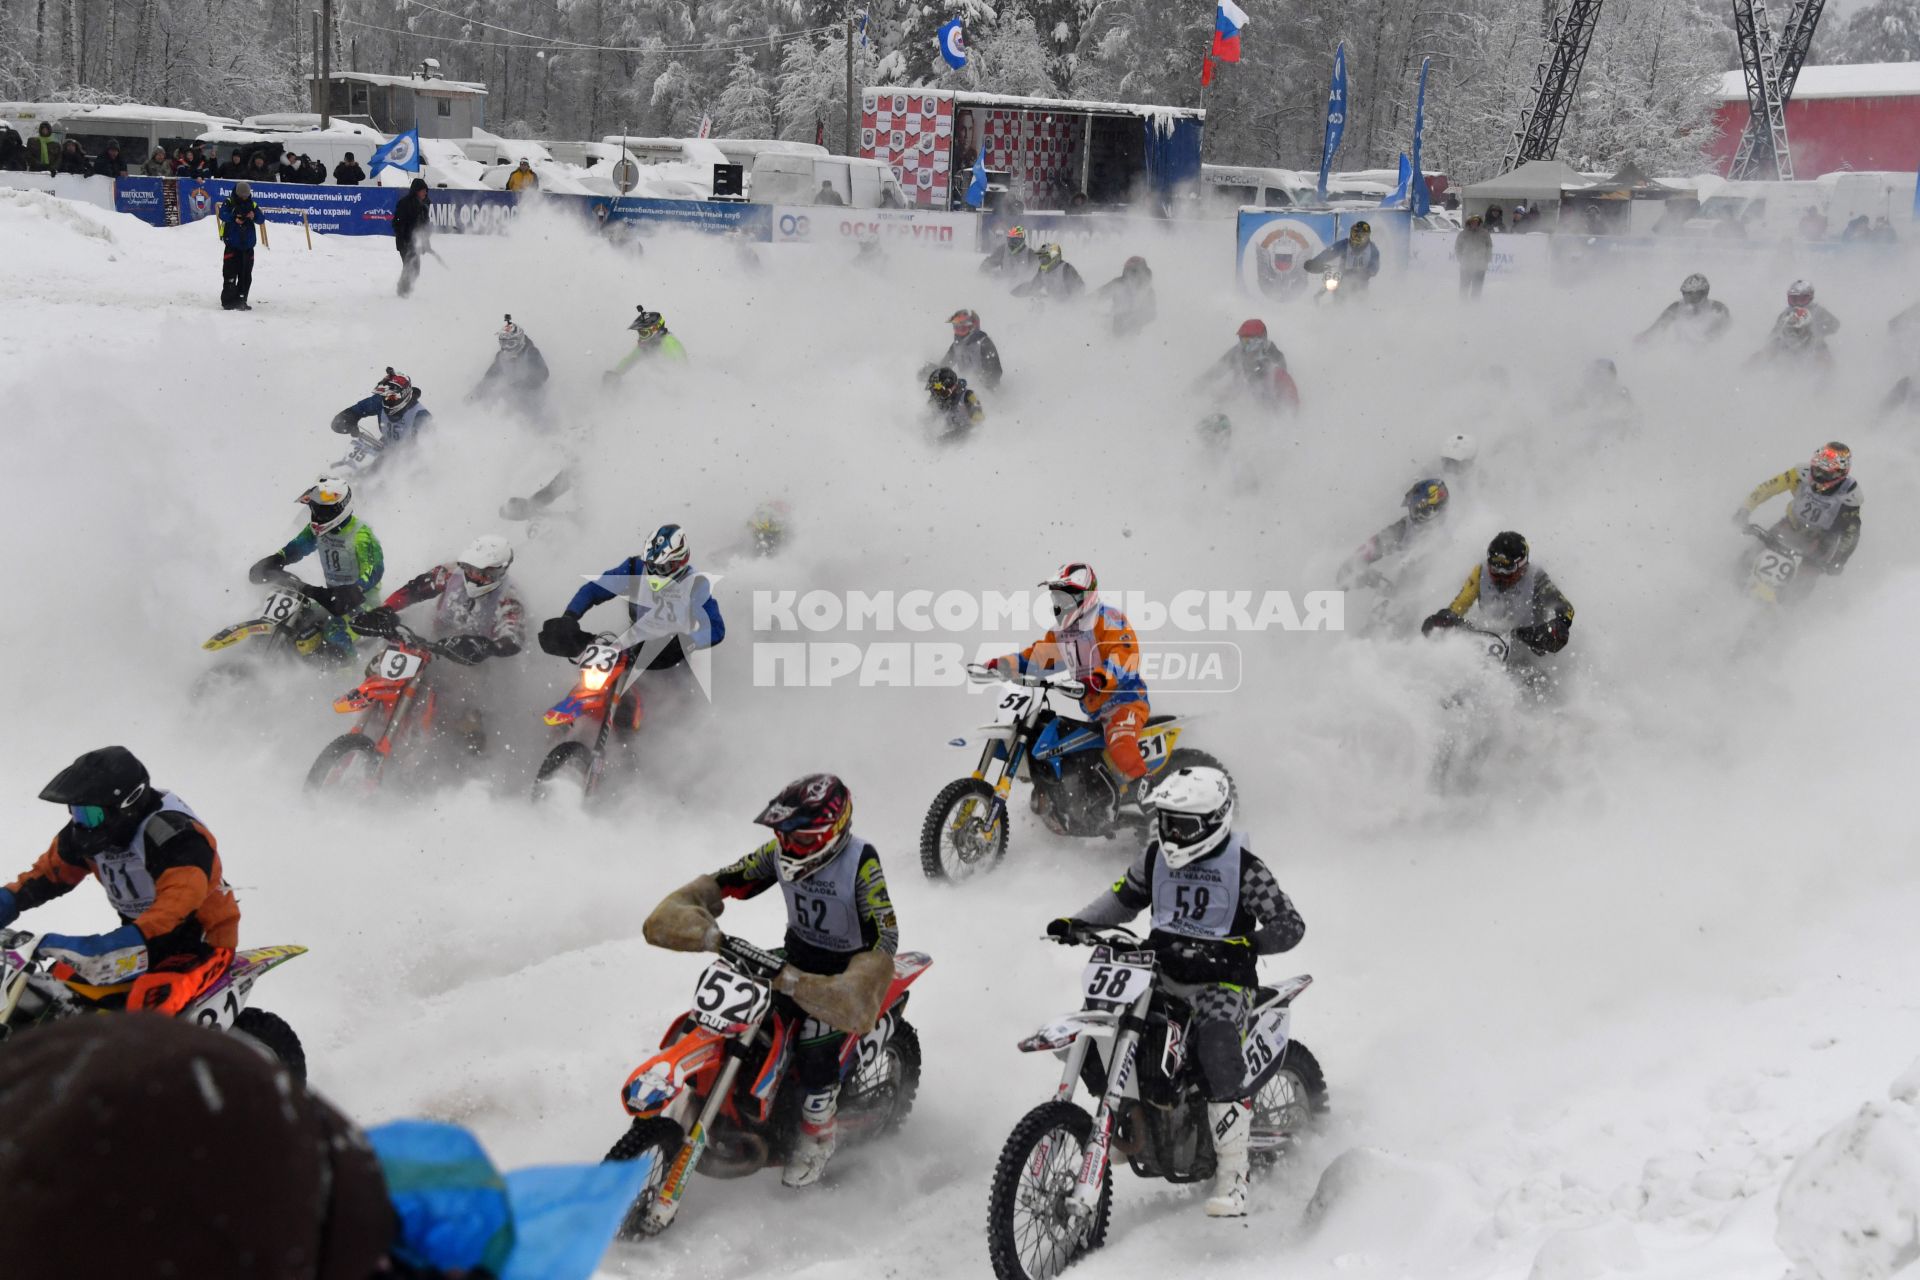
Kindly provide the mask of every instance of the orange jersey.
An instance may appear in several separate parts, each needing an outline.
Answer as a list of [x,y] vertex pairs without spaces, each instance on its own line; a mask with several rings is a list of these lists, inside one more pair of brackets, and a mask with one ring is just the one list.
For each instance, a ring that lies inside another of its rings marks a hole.
[[1147,691],[1139,672],[1141,655],[1137,636],[1124,614],[1111,606],[1100,605],[1093,614],[1091,627],[1062,633],[1057,627],[1019,653],[1000,660],[1015,665],[1023,675],[1031,669],[1070,671],[1080,681],[1096,670],[1105,673],[1109,688],[1100,692],[1089,691],[1081,700],[1082,710],[1091,718],[1129,703],[1146,701]]

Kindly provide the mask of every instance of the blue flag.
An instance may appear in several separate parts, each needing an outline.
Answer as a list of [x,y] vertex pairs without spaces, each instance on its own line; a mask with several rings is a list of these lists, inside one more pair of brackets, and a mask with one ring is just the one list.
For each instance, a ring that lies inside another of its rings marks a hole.
[[1339,147],[1344,130],[1347,101],[1347,81],[1343,42],[1337,45],[1328,103],[1323,148],[1316,190],[1316,200],[1323,205],[1328,198],[1328,179],[1331,163]]
[[417,127],[396,136],[392,140],[374,150],[369,167],[369,178],[376,177],[383,167],[394,167],[417,174],[420,167],[420,140]]
[[960,18],[955,17],[948,20],[938,31],[938,42],[941,54],[950,68],[959,69],[967,64],[964,29]]
[[1379,207],[1386,208],[1397,208],[1407,204],[1409,198],[1410,178],[1412,171],[1408,157],[1405,153],[1401,153],[1398,160],[1398,175],[1396,187],[1392,192],[1380,200]]
[[1421,156],[1424,125],[1424,99],[1431,58],[1423,58],[1416,103],[1410,164],[1413,179],[1410,194],[1410,209],[1414,216],[1426,216],[1431,210],[1431,196],[1423,173]]
[[867,33],[868,17],[867,13],[862,13],[858,21],[858,32],[862,48],[869,47],[870,43]]
[[982,206],[987,194],[988,176],[984,161],[984,146],[977,150],[970,183],[965,196],[966,202],[970,207],[978,208]]

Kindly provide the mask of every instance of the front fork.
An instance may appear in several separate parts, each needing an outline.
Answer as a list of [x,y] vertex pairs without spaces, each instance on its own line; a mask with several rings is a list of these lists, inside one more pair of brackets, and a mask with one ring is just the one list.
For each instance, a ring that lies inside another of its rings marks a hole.
[[742,1062],[741,1054],[734,1052],[736,1045],[729,1045],[728,1057],[691,1128],[648,1211],[649,1229],[656,1233],[665,1229],[676,1215],[680,1201],[707,1143],[709,1129],[730,1094]]

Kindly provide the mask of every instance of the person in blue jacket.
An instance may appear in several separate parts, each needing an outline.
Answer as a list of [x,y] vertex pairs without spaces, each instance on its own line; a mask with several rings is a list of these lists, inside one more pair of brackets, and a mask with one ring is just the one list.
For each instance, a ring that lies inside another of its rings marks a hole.
[[[692,652],[710,648],[725,639],[725,624],[708,575],[693,571],[685,531],[677,524],[665,524],[654,533],[643,555],[631,556],[577,590],[562,614],[543,623],[538,641],[544,652],[569,659],[577,657],[593,639],[579,624],[583,614],[597,605],[620,596],[628,600],[630,625],[615,643],[623,649],[636,649],[640,668],[653,673],[681,666]],[[616,727],[635,728],[639,709],[638,699],[628,699],[616,717]]]
[[[347,456],[336,464],[336,468],[352,471],[366,468],[391,452],[395,447],[409,443],[433,418],[421,402],[422,391],[409,377],[388,366],[372,395],[354,403],[334,416],[329,426],[337,433],[355,437],[355,444]],[[374,418],[380,431],[377,437],[367,434],[358,425],[368,417]]]
[[1346,240],[1337,242],[1303,263],[1303,270],[1312,273],[1323,273],[1336,264],[1340,267],[1343,289],[1355,292],[1364,292],[1372,278],[1378,274],[1381,260],[1379,248],[1371,242],[1371,225],[1363,220],[1354,223]]
[[216,209],[222,248],[222,279],[221,306],[227,310],[251,311],[248,301],[260,211],[253,201],[249,182],[236,182],[230,197]]

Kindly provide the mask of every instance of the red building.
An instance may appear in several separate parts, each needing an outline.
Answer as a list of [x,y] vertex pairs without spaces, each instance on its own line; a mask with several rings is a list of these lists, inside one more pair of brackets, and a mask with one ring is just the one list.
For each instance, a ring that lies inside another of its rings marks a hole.
[[[1871,171],[1920,171],[1920,62],[1803,67],[1785,114],[1795,178],[1807,179],[1840,170]],[[1743,72],[1727,72],[1717,94],[1721,104],[1714,114],[1717,134],[1709,153],[1722,173],[1735,153],[1749,116]]]

